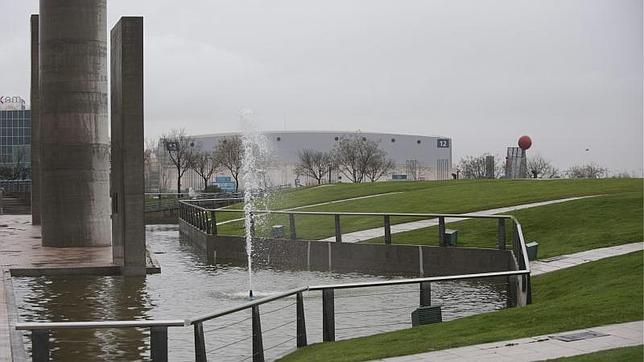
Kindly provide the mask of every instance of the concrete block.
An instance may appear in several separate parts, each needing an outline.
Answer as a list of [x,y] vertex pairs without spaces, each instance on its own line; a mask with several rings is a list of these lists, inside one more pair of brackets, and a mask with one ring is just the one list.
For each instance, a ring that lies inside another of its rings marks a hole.
[[127,275],[144,275],[146,262],[145,230],[144,213],[145,208],[143,156],[144,146],[143,103],[143,17],[122,17],[111,31],[111,136],[112,158],[111,181],[113,253],[114,262],[122,267],[123,273]]

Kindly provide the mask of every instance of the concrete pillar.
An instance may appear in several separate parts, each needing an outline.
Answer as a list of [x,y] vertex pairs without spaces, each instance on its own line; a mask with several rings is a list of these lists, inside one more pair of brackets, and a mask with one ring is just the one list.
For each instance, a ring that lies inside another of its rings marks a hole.
[[122,17],[111,31],[111,127],[112,171],[111,175],[113,256],[114,262],[122,266],[123,275],[144,275],[146,263],[145,224],[144,219],[144,165],[143,82],[143,17]]
[[107,112],[107,53],[106,0],[40,0],[39,72],[40,88],[40,131],[45,136],[41,140],[41,202],[42,240],[44,246],[64,247],[75,246],[108,246],[111,242],[109,183],[109,154]]
[[39,78],[39,15],[31,15],[31,84],[30,93],[31,115],[31,203],[32,225],[40,225],[41,221],[40,208],[40,133]]

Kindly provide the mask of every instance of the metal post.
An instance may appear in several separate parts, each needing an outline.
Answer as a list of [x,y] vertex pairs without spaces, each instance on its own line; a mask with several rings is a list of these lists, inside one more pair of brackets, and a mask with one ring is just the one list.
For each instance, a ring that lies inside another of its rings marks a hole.
[[391,244],[391,229],[390,216],[388,215],[384,215],[384,242],[387,246]]
[[207,357],[205,347],[205,341],[203,327],[203,323],[199,322],[194,324],[194,330],[195,352],[195,361],[200,362],[207,362]]
[[42,362],[49,361],[49,330],[32,330],[32,362]]
[[217,227],[216,216],[216,212],[214,211],[210,211],[211,228],[212,234],[213,235],[217,235]]
[[295,215],[291,213],[288,214],[289,222],[290,236],[291,240],[296,240],[296,232],[295,219]]
[[445,245],[445,218],[443,217],[439,217],[439,246],[444,247]]
[[340,220],[340,216],[339,214],[335,214],[334,216],[335,222],[335,238],[336,242],[342,242],[342,238]]
[[323,311],[323,342],[335,341],[335,327],[334,304],[334,289],[323,289],[322,293]]
[[296,301],[297,327],[296,331],[297,341],[297,346],[298,348],[307,346],[307,340],[305,320],[304,306],[303,301],[303,296],[301,291],[296,294]]
[[264,362],[264,354],[262,336],[260,314],[258,305],[254,305],[252,308],[252,344],[253,362]]
[[520,269],[524,269],[525,268],[525,264],[523,260],[522,253],[522,249],[520,244],[520,240],[516,223],[513,223],[512,235],[513,243],[513,248],[514,254],[517,259],[517,264]]
[[151,332],[151,358],[153,362],[168,362],[168,337],[167,326],[155,326],[150,328]]
[[506,234],[505,219],[501,218],[498,219],[497,238],[497,246],[499,250],[505,250],[506,248]]
[[431,282],[421,282],[420,285],[420,306],[422,307],[426,307],[431,305]]

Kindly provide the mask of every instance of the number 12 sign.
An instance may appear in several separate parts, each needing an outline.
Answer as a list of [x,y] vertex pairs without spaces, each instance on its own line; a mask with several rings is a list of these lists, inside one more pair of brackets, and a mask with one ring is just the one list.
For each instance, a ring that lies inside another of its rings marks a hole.
[[448,139],[438,139],[437,142],[437,147],[440,148],[449,148],[450,142],[450,140]]

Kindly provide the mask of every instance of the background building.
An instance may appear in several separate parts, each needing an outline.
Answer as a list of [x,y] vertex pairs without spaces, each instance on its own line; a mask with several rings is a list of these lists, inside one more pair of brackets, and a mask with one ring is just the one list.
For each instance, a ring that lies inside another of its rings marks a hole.
[[[451,178],[452,152],[452,140],[447,137],[398,134],[372,133],[360,133],[360,136],[375,141],[386,152],[389,158],[395,160],[396,168],[380,180],[442,180]],[[331,151],[341,137],[355,134],[355,132],[305,131],[272,131],[263,133],[269,141],[274,159],[273,165],[268,172],[270,183],[274,186],[295,186],[296,182],[302,185],[313,184],[315,180],[297,175],[295,171],[298,160],[298,151],[309,149],[320,151]],[[167,154],[160,158],[160,190],[172,190],[176,188],[176,170],[169,160]],[[194,136],[194,146],[206,150],[214,151],[220,139],[240,134],[238,133],[220,133]],[[182,178],[182,188],[186,189],[190,187],[196,190],[203,190],[203,179],[193,171],[189,169]],[[332,171],[331,176],[326,178],[325,182],[351,182],[336,171]],[[212,176],[211,183],[216,179],[225,182],[227,176],[231,176],[222,168]],[[164,142],[159,142],[161,148]]]
[[31,111],[26,108],[25,102],[22,98],[15,96],[0,96],[0,178],[7,179],[30,179],[31,149]]

